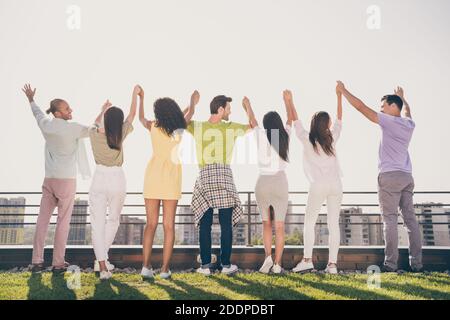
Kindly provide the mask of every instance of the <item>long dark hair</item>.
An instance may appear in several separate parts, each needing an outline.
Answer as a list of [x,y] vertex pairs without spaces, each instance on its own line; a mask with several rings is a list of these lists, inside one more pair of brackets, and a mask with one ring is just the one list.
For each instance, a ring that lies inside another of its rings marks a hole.
[[[289,136],[287,132],[284,127],[282,120],[280,116],[277,112],[273,111],[265,114],[263,121],[263,125],[266,131],[268,141],[271,145],[277,152],[281,158],[285,161],[289,161],[288,157],[289,149]],[[278,141],[274,141],[272,134],[272,130],[278,130]]]
[[309,139],[314,148],[315,152],[318,153],[317,142],[321,146],[326,155],[330,156],[334,156],[335,152],[333,146],[333,137],[329,129],[330,115],[326,112],[321,112],[316,113],[313,117],[311,121],[310,133],[309,134]]
[[121,151],[122,146],[123,134],[122,132],[124,120],[124,116],[123,111],[119,108],[115,107],[111,107],[105,112],[104,116],[105,134],[107,139],[107,143],[110,148]]
[[155,125],[160,128],[170,137],[176,130],[181,129],[186,129],[187,127],[186,121],[184,115],[179,106],[173,99],[169,98],[161,98],[156,100],[154,104],[154,112],[156,120]]

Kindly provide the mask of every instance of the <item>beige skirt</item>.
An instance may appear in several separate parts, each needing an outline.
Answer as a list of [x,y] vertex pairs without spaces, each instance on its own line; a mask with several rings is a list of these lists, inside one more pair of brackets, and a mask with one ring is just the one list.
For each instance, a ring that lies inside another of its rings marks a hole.
[[270,218],[270,207],[273,207],[274,217],[274,221],[285,221],[288,208],[288,181],[284,171],[280,171],[273,175],[260,175],[255,186],[255,195],[258,207],[263,221],[268,221]]

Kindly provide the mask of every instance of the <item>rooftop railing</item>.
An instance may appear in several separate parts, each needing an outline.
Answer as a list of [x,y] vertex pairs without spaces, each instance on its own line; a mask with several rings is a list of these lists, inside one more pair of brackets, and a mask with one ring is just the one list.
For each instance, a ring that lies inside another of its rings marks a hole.
[[[416,215],[427,237],[433,238],[433,234],[429,230],[436,226],[442,225],[434,232],[440,232],[442,242],[435,245],[450,245],[450,191],[416,191],[414,198],[417,210]],[[344,200],[342,206],[340,222],[341,228],[353,228],[350,226],[372,226],[381,228],[382,224],[377,197],[377,192],[369,191],[346,191],[344,195]],[[35,225],[39,210],[40,192],[0,192],[0,198],[8,199],[22,197],[26,199],[25,204],[0,204],[0,228],[17,228]],[[244,212],[244,214],[238,226],[245,229],[245,245],[252,246],[256,238],[261,239],[261,221],[253,191],[239,192]],[[129,192],[122,214],[121,225],[145,225],[145,206],[141,192]],[[297,227],[298,231],[302,229],[307,197],[307,191],[288,192],[290,200],[286,220],[286,226]],[[193,226],[193,216],[189,209],[192,192],[184,192],[178,206],[176,226],[188,225]],[[77,202],[74,207],[71,224],[72,226],[89,225],[89,206],[87,201],[83,203]],[[326,220],[321,218],[326,217],[326,204],[324,204],[317,222],[318,227],[326,226]],[[79,192],[76,197],[80,200],[88,200],[88,192]],[[50,225],[56,224],[54,217]],[[402,224],[401,214],[398,224]],[[162,224],[161,216],[158,224]],[[381,244],[379,240],[375,245]],[[448,238],[449,243],[445,243]],[[355,209],[344,211],[351,208]]]

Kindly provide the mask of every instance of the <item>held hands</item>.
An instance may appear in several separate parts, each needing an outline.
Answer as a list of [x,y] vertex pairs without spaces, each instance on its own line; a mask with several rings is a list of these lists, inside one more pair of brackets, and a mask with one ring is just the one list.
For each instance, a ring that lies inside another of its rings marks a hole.
[[103,104],[102,108],[102,112],[105,113],[112,105],[112,104],[109,100],[109,99]]
[[284,90],[283,93],[283,97],[285,104],[290,106],[292,104],[293,100],[293,96],[291,91],[289,90]]
[[249,98],[245,96],[243,99],[242,104],[245,111],[248,112],[249,109],[251,109],[251,106]]
[[142,99],[144,96],[144,92],[143,88],[139,85],[137,85],[134,87],[133,94],[134,96],[138,96]]
[[342,92],[340,88],[339,87],[339,83],[336,87],[336,94],[338,98],[341,98],[342,96]]
[[200,95],[198,91],[196,90],[192,93],[190,101],[190,107],[194,107],[198,104],[200,99]]
[[24,92],[28,99],[30,103],[34,101],[34,96],[36,92],[36,88],[34,89],[32,89],[30,84],[26,84],[22,90]]
[[402,87],[398,86],[396,87],[398,88],[394,89],[394,93],[399,96],[403,101],[404,99],[404,92]]
[[341,81],[337,81],[336,92],[339,95],[343,93],[346,89],[344,83]]

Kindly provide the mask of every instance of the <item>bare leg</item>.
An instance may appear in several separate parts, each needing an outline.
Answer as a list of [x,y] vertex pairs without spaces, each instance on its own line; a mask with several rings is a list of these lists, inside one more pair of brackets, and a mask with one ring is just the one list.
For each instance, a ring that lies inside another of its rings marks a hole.
[[276,221],[275,224],[275,263],[279,265],[281,265],[285,242],[285,223],[282,221]]
[[266,258],[272,255],[272,222],[271,217],[270,208],[268,209],[269,213],[268,215],[269,219],[267,221],[263,221],[263,240],[265,251],[265,256]]
[[158,224],[159,214],[160,200],[150,199],[145,199],[146,214],[147,218],[147,223],[145,227],[144,233],[143,248],[143,266],[149,268],[147,267],[151,267],[151,259],[152,249],[154,238]]
[[104,271],[108,271],[106,264],[107,263],[103,260],[104,261],[99,261],[100,270],[101,272]]
[[161,268],[161,272],[168,272],[174,244],[175,236],[175,218],[178,200],[163,200],[163,218],[164,236],[163,259],[163,263]]

